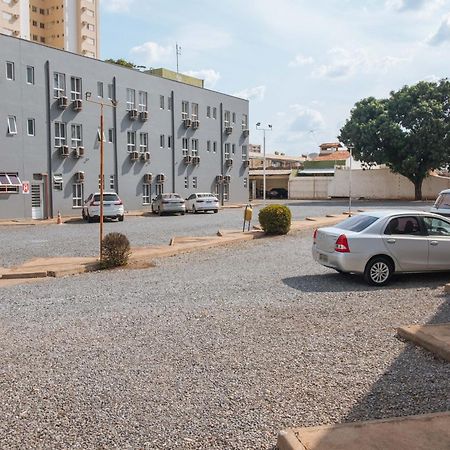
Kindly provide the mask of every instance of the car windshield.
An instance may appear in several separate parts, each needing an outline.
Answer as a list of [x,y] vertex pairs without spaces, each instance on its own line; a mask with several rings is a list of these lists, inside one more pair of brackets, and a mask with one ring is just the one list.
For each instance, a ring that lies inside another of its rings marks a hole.
[[375,222],[380,219],[377,217],[365,215],[358,215],[349,218],[335,226],[336,228],[348,231],[360,232],[364,230]]
[[436,201],[434,205],[435,208],[442,209],[450,209],[450,194],[440,194]]
[[[104,193],[103,196],[103,201],[115,201],[119,200],[118,195],[114,193]],[[100,201],[100,194],[95,194],[94,197],[94,201]]]
[[164,194],[163,193],[162,198],[167,199],[175,198],[178,199],[182,198],[179,196],[181,195],[175,194]]

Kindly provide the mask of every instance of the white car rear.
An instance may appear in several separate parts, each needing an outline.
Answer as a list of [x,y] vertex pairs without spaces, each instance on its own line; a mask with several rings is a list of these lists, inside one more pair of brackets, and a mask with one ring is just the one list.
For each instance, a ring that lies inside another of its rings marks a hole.
[[192,193],[186,200],[186,210],[195,213],[202,211],[203,212],[212,211],[215,213],[217,213],[219,209],[219,202],[218,198],[214,195],[210,193]]
[[[103,215],[105,218],[116,219],[120,221],[124,221],[124,204],[116,192],[104,192],[103,197]],[[88,220],[90,222],[100,219],[100,193],[91,193],[85,201],[82,212],[82,216],[84,220]]]
[[441,215],[445,217],[450,217],[450,189],[445,190],[441,191],[433,206],[430,210],[433,213]]

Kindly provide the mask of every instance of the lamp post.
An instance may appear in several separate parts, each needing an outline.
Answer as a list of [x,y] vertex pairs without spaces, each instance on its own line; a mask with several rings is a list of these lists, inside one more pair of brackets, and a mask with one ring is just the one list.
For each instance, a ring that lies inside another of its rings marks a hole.
[[104,190],[104,138],[103,140],[104,132],[104,106],[107,106],[113,108],[117,107],[118,102],[114,100],[111,100],[111,103],[106,103],[102,101],[91,100],[92,92],[85,92],[85,98],[87,102],[96,104],[100,106],[100,184],[100,208],[99,231],[99,258],[101,263],[103,257],[102,244],[103,236],[103,232],[104,206],[103,202]]
[[269,124],[268,123],[267,128],[261,127],[261,122],[257,122],[259,123],[256,123],[256,130],[264,131],[263,132],[263,205],[266,206],[266,152],[265,135],[266,131],[271,131],[273,126]]
[[353,157],[352,156],[353,146],[349,144],[348,149],[350,153],[349,175],[349,217],[353,216],[352,215],[351,211],[352,205],[352,161]]

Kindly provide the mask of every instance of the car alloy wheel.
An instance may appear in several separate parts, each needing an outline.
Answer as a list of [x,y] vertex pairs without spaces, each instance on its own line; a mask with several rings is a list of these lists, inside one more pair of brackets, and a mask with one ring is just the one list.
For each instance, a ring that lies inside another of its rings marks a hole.
[[393,271],[392,263],[388,259],[381,257],[377,257],[368,262],[365,271],[364,276],[366,280],[369,284],[378,286],[382,286],[388,283],[392,275]]

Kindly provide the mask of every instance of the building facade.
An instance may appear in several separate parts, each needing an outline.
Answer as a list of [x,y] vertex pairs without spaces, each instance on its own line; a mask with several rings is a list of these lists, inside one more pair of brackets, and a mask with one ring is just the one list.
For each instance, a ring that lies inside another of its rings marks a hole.
[[[100,139],[104,141],[104,189],[116,191],[121,197],[127,210],[149,210],[150,199],[160,192],[177,192],[184,197],[193,192],[215,192],[222,202],[245,202],[248,198],[248,101],[224,94],[62,51],[17,38],[0,35],[0,96],[0,121],[5,125],[0,137],[0,219],[54,217],[58,211],[65,215],[78,215],[88,193],[99,191]],[[100,136],[100,103],[104,103],[104,135]]]
[[49,46],[95,58],[99,58],[99,0],[1,0],[0,5],[0,33],[41,43]]

